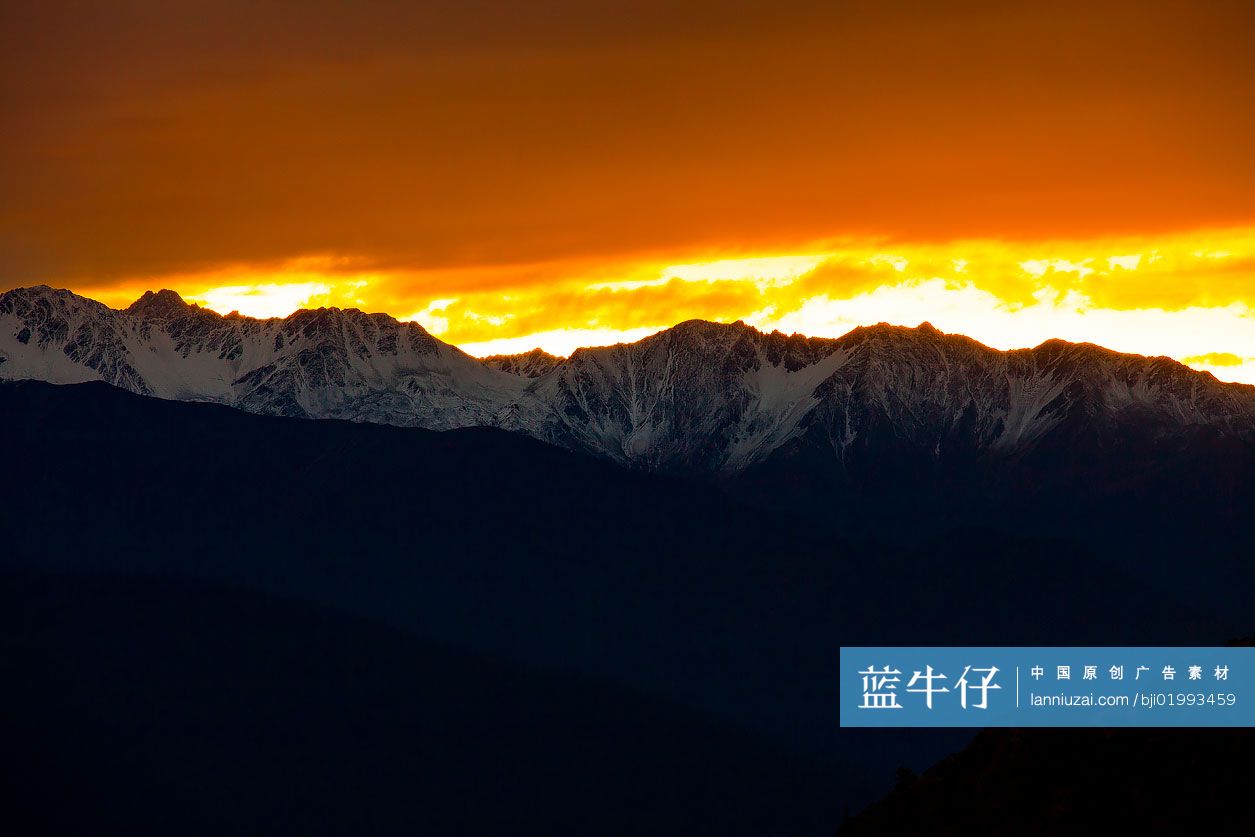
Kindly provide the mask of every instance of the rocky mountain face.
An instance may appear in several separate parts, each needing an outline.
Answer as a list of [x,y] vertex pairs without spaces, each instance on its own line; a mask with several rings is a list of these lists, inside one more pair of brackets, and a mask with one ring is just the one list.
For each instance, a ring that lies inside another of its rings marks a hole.
[[579,350],[548,374],[537,379],[528,391],[549,408],[517,427],[552,442],[658,471],[736,473],[800,446],[849,467],[867,446],[907,446],[932,458],[1022,456],[1051,434],[1077,422],[1099,426],[1150,422],[1166,435],[1194,425],[1249,437],[1255,429],[1255,388],[1226,385],[1169,359],[1123,355],[1093,346],[1051,341],[1033,349],[999,353],[963,336],[945,335],[927,324],[914,329],[881,325],[856,329],[836,340],[763,333],[741,323],[727,325],[692,320],[631,345]]
[[[108,720],[97,759],[84,768],[94,779],[145,775],[89,769],[113,764],[125,745],[158,739],[131,734],[114,719],[144,690],[112,694],[88,680],[66,689],[65,671],[97,672],[102,658],[120,670],[150,672],[163,684],[189,683],[196,718],[258,706],[265,717],[309,719],[298,735],[329,752],[359,753],[361,728],[340,736],[324,719],[352,716],[356,698],[412,718],[438,717],[447,753],[477,753],[486,723],[504,717],[504,735],[541,723],[547,785],[581,788],[577,796],[606,799],[606,787],[634,789],[623,810],[657,812],[659,823],[695,811],[699,832],[709,809],[732,823],[718,833],[792,833],[755,799],[782,799],[795,819],[832,816],[873,796],[867,777],[892,775],[894,746],[835,731],[835,647],[920,643],[941,644],[1203,645],[1248,629],[1255,584],[1255,388],[1229,384],[1167,360],[1051,340],[1033,349],[1001,352],[927,326],[858,328],[837,340],[763,333],[742,324],[691,321],[630,345],[583,349],[562,360],[535,353],[477,361],[417,326],[354,310],[300,311],[282,320],[219,315],[187,304],[171,291],[149,293],[123,312],[46,286],[0,293],[0,424],[9,448],[0,504],[7,516],[0,569],[10,604],[0,609],[25,643],[11,717],[46,719],[25,742],[36,753],[54,752],[44,731],[80,747],[87,738],[63,719],[85,713]],[[1089,791],[1174,743],[1157,737],[1116,741],[1117,749],[1086,736],[1079,783],[1016,767],[1077,763],[1076,749],[987,736],[948,767],[907,782],[884,803],[848,825],[851,834],[898,833],[950,817],[953,831],[972,830],[963,812],[991,807],[1041,813],[1049,831],[1081,822],[1105,800]],[[120,621],[105,622],[100,591],[31,585],[30,572],[158,576],[254,588],[393,626],[506,666],[400,650],[380,688],[355,685],[369,650],[380,646],[344,620],[226,601],[214,615],[202,591],[121,592]],[[1117,782],[1111,793],[1132,803],[1178,794],[1165,821],[1184,821],[1231,791],[1231,778],[1196,765],[1223,764],[1250,741],[1217,742],[1162,783]],[[241,787],[230,737],[156,753],[144,763],[182,787]],[[590,773],[583,766],[608,764],[596,741],[619,757],[625,741],[663,730],[621,774]],[[539,685],[529,703],[516,671],[551,672],[580,679]],[[412,711],[414,690],[390,671],[422,671],[430,713]],[[443,792],[451,772],[442,760],[435,805],[481,805],[475,795]],[[565,726],[604,710],[608,739],[588,739],[588,729]],[[46,798],[60,799],[65,765],[48,760]],[[297,787],[328,786],[325,774],[305,778],[298,758],[285,773]],[[521,711],[468,702],[466,696],[508,694]],[[328,669],[327,692],[311,677],[319,664],[343,660],[354,676]],[[918,766],[961,743],[911,746]],[[727,733],[733,724],[770,743],[774,757]],[[677,774],[658,780],[655,752],[667,751]],[[134,657],[148,641],[167,642],[169,656]],[[812,760],[849,757],[838,779]],[[244,682],[248,699],[202,690]],[[230,537],[207,536],[204,520],[229,522]],[[494,428],[436,434],[387,427]],[[177,455],[198,441],[221,455]],[[447,696],[431,688],[442,676],[458,680]],[[222,650],[277,648],[261,659]],[[694,794],[681,777],[702,776],[704,793]],[[1248,820],[1221,823],[1219,831],[1249,831]],[[246,661],[246,669],[214,670],[215,661]],[[191,640],[210,643],[208,653],[186,653]],[[164,613],[163,621],[135,622],[134,614]],[[153,718],[147,701],[133,710],[146,723]],[[513,799],[536,800],[526,783]],[[265,418],[251,413],[352,422]]]
[[919,462],[1021,461],[1051,439],[1078,432],[1114,443],[1130,428],[1155,441],[1205,431],[1221,438],[1255,440],[1255,388],[1222,383],[1169,359],[1118,354],[1092,345],[1050,341],[1032,349],[1001,352],[930,327],[861,327],[836,340],[762,333],[742,323],[686,322],[636,343],[578,350],[565,361],[538,351],[480,361],[434,338],[418,325],[351,309],[302,310],[280,320],[220,315],[184,302],[173,291],[150,292],[122,312],[66,291],[37,286],[0,294],[0,378],[71,383],[99,379],[135,392],[170,399],[219,402],[262,414],[344,419],[437,429],[494,425],[645,470],[697,474],[737,474],[800,455],[843,473],[866,468],[867,451],[896,450]]
[[535,348],[525,353],[489,356],[482,359],[483,363],[491,368],[527,378],[538,378],[550,372],[563,362],[563,358],[548,353],[539,348]]
[[225,316],[185,303],[174,291],[149,292],[122,312],[63,290],[38,287],[11,291],[0,296],[0,377],[72,383],[99,379],[134,392],[168,399],[216,402],[263,414],[345,419],[441,429],[492,423],[495,412],[515,399],[524,386],[516,377],[493,370],[453,347],[437,340],[415,323],[400,323],[386,315],[336,309],[301,310],[286,318],[261,320],[234,315]]

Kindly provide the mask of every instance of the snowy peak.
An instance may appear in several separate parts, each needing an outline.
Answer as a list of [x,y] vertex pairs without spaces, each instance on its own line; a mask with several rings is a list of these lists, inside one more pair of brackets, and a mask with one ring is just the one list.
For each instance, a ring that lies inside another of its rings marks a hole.
[[453,347],[441,343],[415,323],[400,323],[387,315],[332,308],[299,311],[283,319],[259,320],[238,315],[226,317],[187,303],[172,291],[149,292],[121,312],[67,292],[41,287],[6,292],[0,298],[0,377],[32,378],[59,383],[102,380],[138,393],[172,399],[214,401],[261,413],[323,418],[330,417],[439,428],[489,422],[521,386],[519,379],[492,370]]
[[817,408],[843,393],[857,398],[876,388],[871,374],[882,359],[901,366],[902,358],[923,353],[925,366],[935,357],[940,333],[885,326],[860,329],[838,340],[760,332],[743,323],[723,324],[691,320],[634,344],[580,350],[534,388],[552,410],[548,422],[539,427],[540,436],[569,447],[599,452],[627,464],[653,469],[684,472],[737,471],[762,460],[806,433]]
[[563,358],[547,353],[538,347],[526,352],[509,355],[496,355],[483,358],[483,363],[491,368],[526,378],[537,378],[550,372],[563,362]]
[[1169,359],[1120,354],[1097,346],[1052,340],[1031,349],[999,352],[961,335],[944,334],[926,322],[915,328],[883,324],[857,328],[837,339],[761,332],[745,324],[690,320],[635,343],[578,350],[564,360],[540,351],[477,360],[433,337],[419,325],[353,309],[319,308],[267,320],[215,313],[187,303],[170,290],[147,293],[123,312],[68,292],[41,286],[0,293],[0,378],[32,378],[61,384],[100,379],[138,393],[172,399],[214,401],[259,413],[356,420],[437,429],[476,426],[501,427],[637,468],[694,474],[737,473],[780,456],[803,455],[838,470],[890,446],[941,463],[952,457],[1017,459],[1060,433],[1117,441],[1133,429],[1152,438],[1169,439],[1200,431],[1255,441],[1255,388],[1223,383]]
[[[125,311],[129,315],[146,318],[169,318],[186,316],[199,312],[204,312],[200,307],[185,302],[177,292],[166,288],[156,292],[146,291],[141,298],[132,303]],[[211,312],[205,312],[214,316],[219,316]]]
[[634,467],[688,473],[738,472],[788,450],[807,450],[810,456],[840,463],[870,446],[903,445],[938,460],[948,456],[1021,456],[1056,432],[1118,432],[1132,422],[1151,425],[1167,435],[1198,427],[1255,438],[1255,388],[1223,384],[1171,360],[1118,354],[1098,347],[1054,341],[1034,349],[1000,353],[962,335],[946,335],[926,322],[917,328],[883,325],[856,328],[837,340],[760,332],[747,326],[690,321],[634,344],[580,350],[531,388],[548,410],[530,432],[563,446],[598,453]]

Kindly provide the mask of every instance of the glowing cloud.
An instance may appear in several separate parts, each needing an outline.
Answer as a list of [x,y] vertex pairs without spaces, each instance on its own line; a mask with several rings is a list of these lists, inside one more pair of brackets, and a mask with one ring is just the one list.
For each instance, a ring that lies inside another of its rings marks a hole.
[[188,300],[220,312],[238,312],[247,316],[260,318],[281,317],[301,308],[316,307],[316,301],[328,298],[331,292],[330,286],[319,281],[287,284],[268,283],[264,284],[224,286],[209,289],[189,296]]
[[174,287],[191,300],[225,314],[233,310],[255,316],[282,316],[299,307],[336,306],[397,313],[475,355],[510,353],[537,347],[562,356],[579,347],[632,341],[686,319],[744,320],[759,328],[835,337],[856,326],[885,322],[912,326],[926,320],[945,331],[966,334],[1001,349],[1031,346],[1054,337],[1148,355],[1166,354],[1225,379],[1255,383],[1255,229],[1245,228],[1164,236],[1073,241],[1012,242],[991,240],[919,243],[848,239],[815,243],[792,252],[732,258],[685,252],[670,260],[653,257],[607,263],[559,262],[421,271],[369,270],[353,260],[323,256],[292,260],[276,265],[240,265],[209,273],[134,280],[101,296],[110,304],[125,305],[147,287]]
[[560,356],[569,356],[575,349],[611,345],[639,340],[663,330],[667,326],[650,326],[625,330],[588,328],[560,329],[512,338],[504,338],[460,345],[463,350],[477,357],[487,357],[493,355],[522,353],[535,348],[541,348],[548,353]]
[[1182,358],[1182,362],[1189,364],[1195,364],[1213,366],[1239,366],[1244,363],[1244,359],[1231,353],[1223,352],[1215,352],[1202,355],[1192,356]]
[[[828,258],[828,254],[813,255],[797,255],[727,259],[699,263],[672,265],[662,269],[661,281],[676,278],[688,281],[753,281],[770,284],[794,279],[812,271]],[[887,256],[879,258],[893,259]]]
[[447,317],[442,314],[449,306],[457,302],[457,298],[433,299],[426,307],[404,319],[419,323],[429,332],[439,335],[448,330],[449,322]]

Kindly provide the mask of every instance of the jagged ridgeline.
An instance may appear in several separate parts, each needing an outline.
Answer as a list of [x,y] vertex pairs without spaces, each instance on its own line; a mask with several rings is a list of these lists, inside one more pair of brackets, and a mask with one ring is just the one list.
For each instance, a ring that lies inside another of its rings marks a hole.
[[943,334],[926,324],[914,329],[882,325],[856,329],[837,340],[762,333],[742,323],[686,322],[637,343],[579,350],[565,360],[538,352],[478,360],[431,336],[419,325],[352,309],[323,308],[265,320],[216,313],[184,302],[174,291],[149,292],[122,312],[72,293],[40,286],[0,294],[0,377],[66,383],[101,380],[141,394],[170,399],[218,402],[261,414],[343,419],[438,429],[492,425],[651,471],[728,475],[805,449],[807,457],[850,468],[869,443],[909,449],[935,462],[1023,458],[1051,436],[1084,426],[1105,434],[1133,426],[1160,439],[1208,431],[1224,437],[1255,439],[1255,388],[1225,383],[1166,358],[1148,358],[1054,340],[1030,349],[1000,353],[963,336]]
[[[149,808],[161,820],[201,787],[235,787],[236,761],[220,758],[220,742],[250,741],[257,723],[299,705],[295,740],[316,740],[357,776],[358,728],[323,723],[334,712],[355,719],[391,710],[404,719],[376,740],[404,742],[371,755],[389,781],[416,774],[410,743],[431,735],[408,718],[456,722],[426,786],[472,788],[389,816],[506,818],[494,765],[527,753],[518,775],[552,777],[554,834],[588,814],[596,833],[701,833],[833,833],[841,809],[871,800],[897,764],[927,765],[962,740],[839,733],[834,648],[859,644],[1211,644],[1249,630],[1255,536],[1255,388],[1225,383],[1174,362],[1058,341],[1007,353],[931,328],[867,327],[833,340],[762,333],[746,325],[690,321],[633,344],[579,350],[565,360],[538,352],[479,360],[389,316],[328,308],[264,320],[208,312],[162,290],[121,311],[44,286],[0,294],[0,425],[7,433],[9,478],[0,482],[9,635],[21,638],[9,719],[45,718],[23,745],[45,765],[46,810],[62,811],[66,772],[54,746],[91,753],[76,776],[139,778],[110,785],[99,796],[123,817]],[[303,773],[314,764],[277,739],[272,750],[295,791],[329,801],[332,811],[309,821],[354,821],[376,784]],[[153,719],[216,717],[240,734],[147,740],[153,757],[129,774],[114,766]],[[357,692],[339,667],[390,647],[388,670],[419,671],[450,689],[388,676]],[[79,590],[56,577],[64,570],[190,579],[193,586],[99,583]],[[193,677],[214,699],[170,702],[188,714],[152,713],[146,693]],[[341,611],[453,647],[451,654],[344,623]],[[303,602],[304,611],[204,592],[202,582]],[[222,684],[253,683],[263,669],[274,701],[237,700]],[[221,625],[272,655],[237,659],[219,639]],[[584,684],[545,675],[519,697],[520,673],[533,669],[592,680]],[[509,780],[507,800],[533,800],[536,782]],[[468,705],[456,684],[470,679],[485,699]],[[97,672],[149,672],[120,686]],[[512,715],[492,708],[498,694],[520,702]],[[271,794],[240,810],[270,812]],[[100,728],[64,720],[107,718]],[[665,751],[670,773],[650,766]]]

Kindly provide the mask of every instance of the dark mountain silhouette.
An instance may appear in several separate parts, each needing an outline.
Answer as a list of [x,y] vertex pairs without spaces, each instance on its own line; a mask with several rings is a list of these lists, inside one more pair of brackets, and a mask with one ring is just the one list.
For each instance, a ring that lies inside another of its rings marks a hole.
[[1152,730],[1034,729],[982,731],[968,747],[918,776],[906,769],[900,772],[898,785],[888,796],[842,825],[840,837],[926,833],[942,835],[1000,834],[1047,835],[1086,833],[1245,834],[1255,833],[1255,811],[1248,803],[1250,758],[1255,744],[1255,730],[1167,729]]
[[0,378],[75,382],[99,379],[133,391],[171,399],[219,402],[257,413],[351,420],[440,429],[495,426],[627,466],[706,482],[749,504],[841,535],[917,547],[956,528],[992,528],[1024,536],[1071,541],[1168,593],[1239,620],[1255,587],[1255,527],[1248,512],[1255,504],[1255,387],[1224,383],[1166,358],[1147,358],[1052,339],[1033,349],[1001,352],[930,326],[858,328],[837,340],[762,333],[742,323],[686,322],[632,344],[579,350],[565,360],[534,352],[479,361],[432,337],[418,325],[355,310],[321,309],[265,320],[219,314],[185,303],[173,290],[147,294],[125,311],[117,311],[66,291],[37,286],[0,293]]
[[1032,349],[999,352],[964,336],[944,334],[926,323],[914,329],[884,325],[855,329],[836,340],[761,332],[743,323],[684,322],[632,344],[579,349],[563,360],[538,351],[477,361],[413,323],[351,309],[323,308],[265,320],[218,314],[186,303],[173,291],[150,292],[123,312],[66,291],[39,286],[0,293],[0,378],[69,383],[100,379],[139,393],[174,399],[220,402],[263,414],[345,419],[438,429],[494,425],[643,470],[703,476],[733,476],[777,458],[800,455],[829,480],[850,481],[889,443],[918,464],[947,471],[979,464],[988,470],[1015,467],[1042,447],[1134,431],[1171,445],[1199,434],[1255,442],[1255,387],[1226,384],[1165,357],[1150,358],[1052,339]]
[[528,670],[487,657],[424,643],[402,632],[280,598],[177,580],[0,574],[0,640],[7,684],[0,692],[0,735],[5,743],[0,800],[10,834],[491,834],[824,833],[834,820],[832,789],[841,778],[834,767],[772,748],[749,734],[686,709],[577,676]]
[[[796,789],[765,783],[762,798],[744,801],[747,823],[788,807],[798,823],[817,822],[872,799],[902,763],[919,770],[965,741],[963,731],[838,731],[836,649],[845,644],[1208,644],[1242,630],[1205,603],[1183,603],[1071,540],[1019,537],[997,527],[965,528],[911,547],[842,538],[824,515],[748,505],[709,483],[634,471],[500,430],[470,429],[440,433],[372,424],[262,417],[219,406],[144,398],[98,382],[64,387],[29,381],[0,384],[0,417],[6,448],[0,494],[6,546],[0,561],[11,571],[144,576],[247,589],[304,603],[300,606],[391,626],[424,645],[523,671],[591,682],[589,702],[646,701],[650,713],[686,712],[730,736],[706,745],[678,736],[644,745],[630,759],[671,758],[690,765],[756,741],[799,778]],[[453,737],[469,754],[484,746],[466,718],[449,717]],[[73,621],[61,639],[90,656],[93,626]],[[748,791],[712,768],[708,793],[731,798]],[[203,631],[232,630],[226,606],[196,618]],[[188,658],[186,676],[214,677],[215,652]],[[199,777],[207,789],[229,789],[232,773],[223,765]],[[627,792],[622,774],[593,773],[611,799]],[[583,776],[578,747],[558,763]],[[44,607],[42,631],[63,620],[62,610]],[[572,704],[570,714],[605,719],[600,709]],[[814,777],[832,783],[829,795],[810,792]],[[280,666],[272,673],[280,682],[295,675]],[[575,747],[559,729],[560,750]],[[900,525],[913,525],[907,505]]]
[[[839,834],[846,837],[927,832],[948,835],[979,833],[1011,833],[1037,835],[1114,832],[1246,834],[1255,831],[1255,810],[1243,803],[1249,787],[1249,762],[1255,742],[1255,731],[1248,729],[1066,729],[988,730],[979,734],[968,746],[920,775],[905,767],[899,769],[896,788],[856,817],[846,819]],[[1251,646],[1255,638],[1229,640],[1228,645]]]

